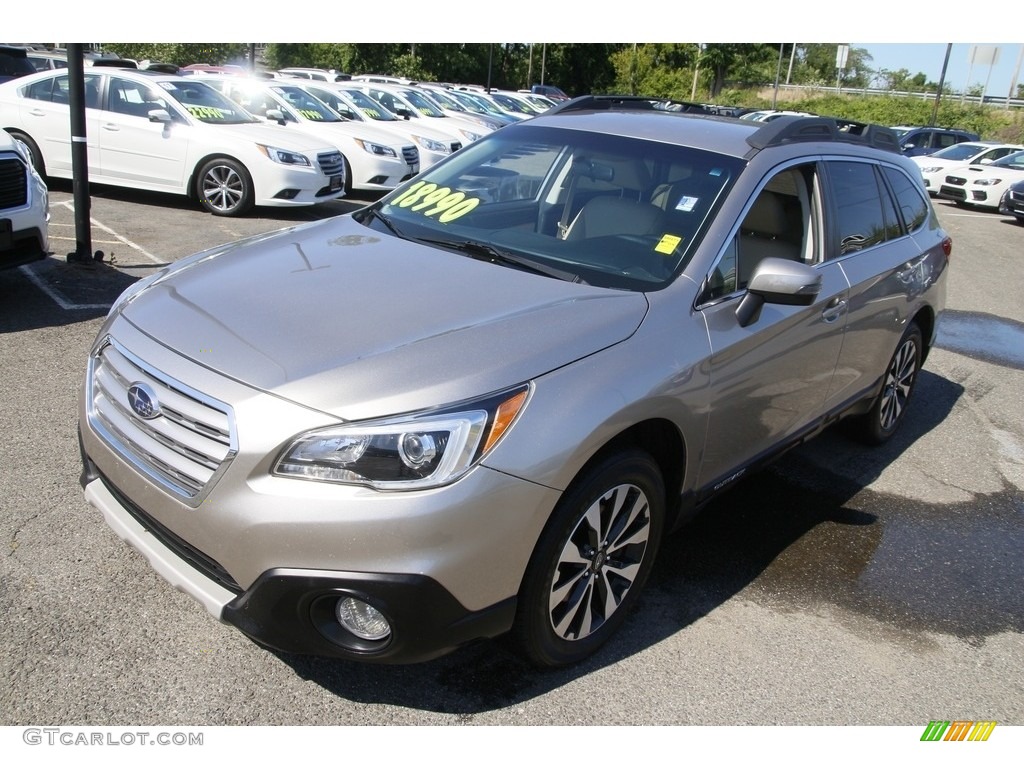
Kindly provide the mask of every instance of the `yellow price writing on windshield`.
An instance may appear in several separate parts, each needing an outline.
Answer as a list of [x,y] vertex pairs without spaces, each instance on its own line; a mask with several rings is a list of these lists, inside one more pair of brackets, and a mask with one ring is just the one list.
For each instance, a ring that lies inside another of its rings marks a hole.
[[447,187],[440,187],[436,184],[421,181],[414,184],[398,197],[390,201],[390,205],[406,208],[423,213],[426,216],[437,216],[438,221],[445,223],[453,221],[475,209],[481,202],[479,198],[467,196],[464,192],[454,191]]
[[200,119],[208,118],[215,119],[223,119],[223,114],[222,110],[213,107],[195,106],[187,106],[188,111],[194,116]]
[[318,112],[314,110],[299,110],[300,115],[304,117],[309,120],[323,120],[323,116]]

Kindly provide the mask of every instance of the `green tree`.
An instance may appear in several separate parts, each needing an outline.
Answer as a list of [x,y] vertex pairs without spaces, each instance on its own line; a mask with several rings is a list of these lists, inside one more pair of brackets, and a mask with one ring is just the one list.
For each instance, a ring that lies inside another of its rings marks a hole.
[[[834,43],[812,44],[805,43],[798,46],[798,62],[795,67],[794,82],[806,85],[835,85],[838,72],[836,68],[836,60],[838,44]],[[866,49],[851,47],[848,53],[846,66],[842,74],[841,85],[845,88],[865,88],[869,86],[874,72],[871,68],[872,57]]]
[[241,63],[245,61],[248,45],[244,43],[104,43],[102,48],[124,58],[165,62],[183,66],[194,63],[205,63],[213,65],[220,65],[228,63]]

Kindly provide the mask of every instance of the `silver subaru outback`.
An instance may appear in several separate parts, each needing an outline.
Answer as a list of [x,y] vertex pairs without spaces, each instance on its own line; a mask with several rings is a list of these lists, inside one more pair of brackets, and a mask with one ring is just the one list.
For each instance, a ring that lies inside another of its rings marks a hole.
[[943,308],[951,241],[937,221],[917,170],[888,129],[813,117],[785,117],[767,124],[673,111],[649,99],[583,97],[483,138],[355,214],[289,228],[197,254],[133,285],[113,307],[90,354],[80,414],[85,498],[169,581],[259,643],[285,651],[381,662],[425,661],[476,639],[510,633],[525,656],[542,667],[569,664],[597,651],[625,620],[646,581],[663,537],[694,511],[778,454],[843,418],[866,442],[881,443],[900,426]]

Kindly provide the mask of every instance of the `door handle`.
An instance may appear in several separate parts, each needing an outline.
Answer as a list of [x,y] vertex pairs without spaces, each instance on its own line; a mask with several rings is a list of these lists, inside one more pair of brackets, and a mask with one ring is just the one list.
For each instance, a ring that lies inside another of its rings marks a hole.
[[833,298],[826,306],[822,313],[822,318],[825,323],[833,323],[846,313],[847,307],[847,302],[843,299]]

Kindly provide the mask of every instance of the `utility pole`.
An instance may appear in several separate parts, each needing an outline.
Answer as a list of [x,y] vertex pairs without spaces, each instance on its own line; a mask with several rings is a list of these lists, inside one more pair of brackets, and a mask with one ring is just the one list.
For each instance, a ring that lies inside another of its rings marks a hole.
[[92,254],[89,187],[88,174],[88,153],[85,111],[83,43],[68,43],[69,98],[72,170],[76,236],[76,251],[67,254],[67,262],[72,263],[89,263],[102,260],[104,254],[100,251]]
[[948,64],[951,52],[952,44],[948,42],[940,76],[939,83],[931,117],[930,125],[935,126],[937,119],[937,114],[941,97]]

